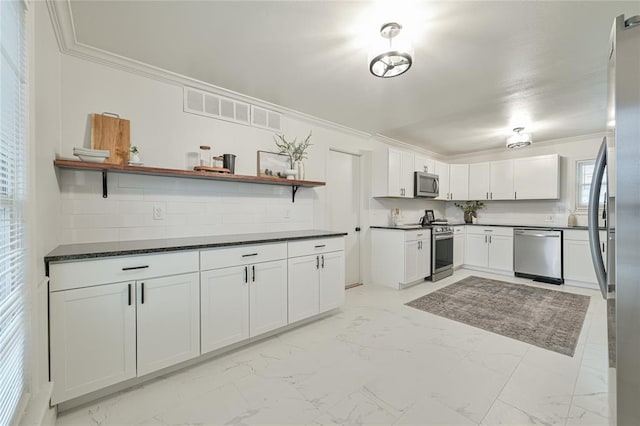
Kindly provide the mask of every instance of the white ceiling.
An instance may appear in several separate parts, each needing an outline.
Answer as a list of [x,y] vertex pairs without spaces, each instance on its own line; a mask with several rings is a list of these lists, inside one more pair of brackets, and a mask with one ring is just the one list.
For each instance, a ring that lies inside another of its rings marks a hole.
[[[489,2],[483,1],[457,2],[239,1],[71,1],[76,37],[79,42],[312,115],[370,133],[378,133],[449,156],[504,146],[504,137],[511,127],[524,124],[537,141],[550,140],[604,131],[606,116],[606,73],[609,33],[614,16],[640,14],[640,2],[589,1],[547,2],[531,1]],[[415,63],[408,73],[392,79],[379,79],[369,74],[367,60],[367,37],[375,40],[381,23],[398,20],[414,41]]]

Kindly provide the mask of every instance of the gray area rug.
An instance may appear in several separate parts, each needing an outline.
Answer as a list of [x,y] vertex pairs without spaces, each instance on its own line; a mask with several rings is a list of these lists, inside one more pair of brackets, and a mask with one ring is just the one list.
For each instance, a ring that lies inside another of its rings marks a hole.
[[406,305],[440,316],[569,356],[573,357],[591,297],[479,277],[470,276],[441,289],[407,303]]

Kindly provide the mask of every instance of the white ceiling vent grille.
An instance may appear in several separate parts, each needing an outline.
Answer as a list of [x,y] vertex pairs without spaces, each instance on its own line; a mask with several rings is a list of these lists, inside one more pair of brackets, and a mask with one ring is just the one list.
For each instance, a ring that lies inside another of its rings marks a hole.
[[281,114],[276,112],[272,111],[253,105],[251,106],[252,126],[258,127],[274,131],[281,131]]
[[219,96],[200,90],[188,87],[184,87],[184,99],[183,108],[184,112],[243,124],[250,125],[250,104],[241,102],[228,98]]

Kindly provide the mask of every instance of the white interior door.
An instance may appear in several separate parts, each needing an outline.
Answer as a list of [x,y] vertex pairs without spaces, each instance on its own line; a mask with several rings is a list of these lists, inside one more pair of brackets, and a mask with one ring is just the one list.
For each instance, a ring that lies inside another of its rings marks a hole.
[[340,231],[349,233],[345,239],[345,281],[347,286],[360,283],[360,243],[359,234],[356,230],[360,225],[360,156],[331,150],[330,153],[327,183],[330,214],[330,228],[334,231]]

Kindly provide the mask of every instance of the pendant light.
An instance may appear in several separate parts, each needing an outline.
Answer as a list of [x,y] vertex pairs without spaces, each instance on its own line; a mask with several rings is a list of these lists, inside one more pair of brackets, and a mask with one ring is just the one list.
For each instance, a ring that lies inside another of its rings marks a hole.
[[[413,51],[409,45],[396,38],[399,35],[402,29],[402,25],[394,22],[383,24],[380,30],[381,37],[388,40],[388,46],[386,41],[375,49],[370,52],[369,59],[369,70],[374,76],[382,78],[389,78],[398,76],[406,72],[412,66],[413,60]],[[394,38],[397,39],[394,46]]]
[[514,134],[508,137],[506,141],[506,148],[519,148],[531,145],[532,143],[532,139],[531,134],[527,133],[521,133],[524,129],[524,127],[517,127],[513,129]]

